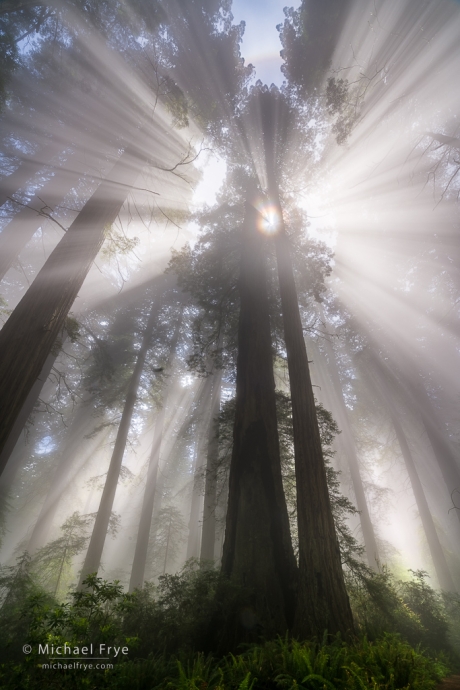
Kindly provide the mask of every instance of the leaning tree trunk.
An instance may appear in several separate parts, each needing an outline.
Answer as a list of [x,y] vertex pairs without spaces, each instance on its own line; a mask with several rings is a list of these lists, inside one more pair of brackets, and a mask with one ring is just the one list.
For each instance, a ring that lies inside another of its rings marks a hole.
[[[33,410],[38,400],[43,387],[47,380],[53,366],[59,353],[57,348],[53,348],[46,359],[39,376],[32,387],[16,420],[0,455],[0,466],[6,468],[0,478],[0,506],[5,501],[9,490],[20,466],[13,458],[9,461],[23,431],[27,421]],[[65,340],[66,336],[64,332],[61,342]]]
[[106,538],[121,467],[141,377],[147,353],[150,346],[151,338],[156,319],[162,302],[159,297],[153,303],[132,376],[129,383],[122,415],[99,507],[79,581],[78,588],[81,589],[85,578],[90,574],[98,571]]
[[233,626],[234,639],[228,641],[230,645],[242,640],[258,639],[261,634],[268,638],[286,632],[293,625],[297,571],[290,535],[288,515],[282,481],[277,424],[272,350],[263,240],[256,227],[259,216],[250,198],[246,205],[243,233],[240,281],[240,304],[236,388],[236,404],[225,538],[222,561],[222,573],[247,589],[248,597],[246,613],[237,614]]
[[445,591],[453,592],[457,591],[440,542],[433,519],[417,469],[402,425],[394,401],[388,382],[393,376],[378,357],[372,354],[370,360],[372,368],[369,377],[376,374],[378,378],[378,389],[382,392],[401,450],[423,527],[440,586]]
[[[337,420],[342,433],[342,438],[350,471],[355,497],[360,519],[366,554],[369,566],[375,571],[379,570],[378,550],[374,530],[370,516],[366,497],[360,471],[355,441],[351,430],[347,411],[343,396],[343,390],[340,380],[334,348],[327,333],[325,344],[329,362],[329,372],[339,407],[339,412]],[[324,310],[320,307],[321,318],[325,324]]]
[[46,168],[56,155],[65,149],[65,145],[61,136],[50,141],[39,151],[36,156],[23,158],[14,172],[0,180],[0,206],[4,204],[11,196],[22,189],[32,177],[36,173],[45,167]]
[[202,536],[200,558],[202,562],[214,562],[215,552],[216,530],[217,488],[217,470],[219,439],[219,423],[218,416],[220,409],[222,375],[222,371],[217,371],[212,376],[211,416],[208,431],[206,465],[205,486],[203,516]]
[[138,162],[131,152],[126,151],[115,165],[107,179],[97,189],[51,254],[29,289],[12,313],[0,333],[0,408],[1,412],[0,449],[1,453],[24,403],[42,368],[63,326],[68,313],[105,238],[106,230],[114,221],[139,173]]
[[[26,206],[21,205],[20,209],[3,229],[0,235],[0,281],[2,279],[41,225],[53,214],[55,206],[61,202],[69,191],[76,185],[79,179],[84,173],[83,161],[79,162],[80,157],[77,151],[61,167],[56,169],[56,176],[47,181],[28,202]],[[75,162],[74,167],[70,169],[66,166]],[[88,165],[86,159],[84,165]],[[19,205],[17,201],[15,205]]]

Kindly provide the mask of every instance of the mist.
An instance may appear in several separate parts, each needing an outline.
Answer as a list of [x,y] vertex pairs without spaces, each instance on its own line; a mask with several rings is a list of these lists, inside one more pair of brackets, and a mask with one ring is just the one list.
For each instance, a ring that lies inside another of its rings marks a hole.
[[[153,597],[166,612],[175,595],[171,583],[213,575],[244,589],[226,615],[211,611],[189,651],[225,653],[286,634],[300,640],[321,636],[398,633],[411,644],[433,644],[410,628],[434,629],[407,594],[415,582],[437,602],[452,655],[460,639],[455,625],[460,591],[459,204],[460,184],[459,3],[452,0],[305,1],[292,9],[253,2],[246,13],[240,3],[127,0],[0,3],[0,176],[0,517],[1,607],[7,612],[20,575],[56,603],[88,592],[93,574],[120,587],[117,596]],[[413,616],[405,628],[396,614],[369,614],[362,597],[373,595],[371,582],[390,589]],[[234,600],[215,584],[217,601]]]

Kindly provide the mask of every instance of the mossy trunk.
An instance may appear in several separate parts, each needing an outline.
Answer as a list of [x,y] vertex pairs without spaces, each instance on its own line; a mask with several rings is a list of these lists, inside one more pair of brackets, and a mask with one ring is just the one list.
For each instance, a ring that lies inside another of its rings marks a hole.
[[222,561],[222,573],[247,590],[247,596],[244,607],[233,613],[234,619],[227,632],[230,644],[246,640],[256,640],[260,635],[271,637],[285,633],[293,625],[297,569],[290,536],[288,515],[282,482],[276,412],[274,375],[263,240],[256,227],[258,215],[250,200],[247,204],[243,229],[241,272],[239,281],[240,297],[236,391],[236,404],[225,538]]

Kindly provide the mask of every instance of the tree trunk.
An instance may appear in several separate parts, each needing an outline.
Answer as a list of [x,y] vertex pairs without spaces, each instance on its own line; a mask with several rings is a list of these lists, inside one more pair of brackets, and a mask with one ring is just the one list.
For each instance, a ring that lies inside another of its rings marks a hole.
[[0,431],[0,454],[23,405],[43,366],[64,323],[68,313],[104,240],[107,227],[114,221],[139,173],[138,162],[127,150],[113,168],[107,180],[102,183],[84,207],[50,256],[30,287],[9,318],[0,333],[0,408],[2,412],[2,423]]
[[144,581],[146,563],[155,497],[161,446],[164,425],[166,401],[165,397],[162,402],[162,406],[156,418],[152,445],[147,474],[146,484],[143,501],[134,557],[129,586],[129,592],[133,592],[137,588],[142,588]]
[[240,305],[236,389],[236,404],[225,538],[222,561],[222,572],[248,590],[247,608],[241,612],[235,612],[236,619],[233,628],[236,639],[229,642],[257,639],[261,634],[268,638],[285,632],[293,625],[297,569],[290,536],[288,516],[281,475],[275,396],[275,388],[263,240],[256,227],[259,216],[253,205],[253,199],[248,199],[243,227],[242,256],[240,280]]
[[339,547],[330,502],[314,399],[292,265],[288,238],[285,232],[281,207],[276,183],[269,178],[271,200],[275,203],[279,216],[279,227],[275,240],[279,281],[292,404],[299,544],[299,583],[294,633],[301,638],[322,634],[326,629],[330,634],[341,633],[348,636],[353,630],[353,619],[344,581]]
[[277,162],[289,122],[289,112],[282,100],[268,92],[262,95],[261,104],[262,142],[265,155],[265,167],[268,196],[277,213],[275,240],[279,282],[292,405],[299,547],[299,580],[294,629],[294,633],[301,638],[322,634],[326,629],[330,634],[341,633],[346,636],[353,632],[353,618],[342,571],[340,551],[331,508],[314,398],[292,264],[289,242],[285,229],[279,194]]
[[208,434],[207,457],[205,481],[205,488],[201,548],[200,561],[214,561],[215,555],[216,528],[217,480],[217,469],[219,438],[219,425],[218,416],[220,409],[222,371],[216,371],[212,376],[213,384],[211,402],[211,417],[209,423]]
[[193,482],[188,529],[189,531],[186,555],[186,560],[199,557],[200,549],[201,545],[200,540],[200,516],[202,500],[201,483],[201,479],[198,475],[204,468],[204,430],[207,426],[209,422],[209,401],[212,385],[212,380],[209,376],[204,382],[197,401],[195,443],[195,455],[193,473]]
[[[163,435],[167,397],[167,393],[163,394],[162,406],[156,418],[152,447],[150,456],[145,489],[133,562],[129,586],[130,592],[137,588],[142,588],[144,581],[153,511],[154,507],[161,447]],[[171,352],[168,367],[172,364],[175,354],[180,331],[182,316],[176,327],[171,344]]]
[[32,412],[59,353],[53,349],[49,354],[37,379],[31,389],[10,433],[10,434],[0,455],[0,466],[5,467],[4,471],[0,478],[0,505],[3,503],[20,466],[17,462],[8,462],[16,446],[23,431],[27,421]]
[[51,141],[38,151],[37,155],[33,157],[24,157],[19,164],[15,171],[9,175],[1,179],[0,184],[0,207],[7,201],[9,197],[23,188],[36,172],[47,166],[58,153],[62,151],[65,147],[61,137]]
[[420,478],[403,428],[388,383],[388,377],[392,375],[377,356],[371,355],[372,371],[377,373],[379,390],[383,392],[383,396],[392,421],[401,450],[423,527],[440,586],[445,591],[453,592],[457,591],[442,548]]
[[[410,382],[411,395],[413,399],[417,404],[428,438],[433,449],[437,462],[453,504],[460,505],[460,468],[458,452],[456,453],[445,433],[442,429],[442,425],[425,389],[419,375]],[[460,510],[456,508],[455,512],[460,522]],[[455,501],[456,495],[459,500]]]
[[[348,415],[343,396],[343,392],[333,346],[328,335],[324,340],[328,358],[329,372],[339,406],[339,412],[337,422],[342,432],[342,438],[350,471],[355,497],[360,519],[366,554],[369,566],[378,573],[379,567],[378,549],[376,543],[374,529],[371,521],[363,484],[361,477],[355,442],[350,426]],[[321,318],[325,324],[324,310],[320,307]]]
[[124,407],[101,499],[88,549],[81,573],[78,588],[81,589],[85,578],[90,574],[98,571],[107,533],[120,472],[134,408],[136,402],[138,389],[155,322],[161,305],[161,300],[159,296],[154,302],[152,306],[142,343],[128,388]]
[[78,163],[79,154],[74,154],[64,165],[66,166],[76,158],[76,167],[71,169],[56,169],[56,175],[46,182],[27,203],[27,206],[21,208],[3,229],[0,235],[0,281],[4,276],[38,229],[48,219],[42,212],[51,213],[55,207],[76,184],[84,171],[82,165]]

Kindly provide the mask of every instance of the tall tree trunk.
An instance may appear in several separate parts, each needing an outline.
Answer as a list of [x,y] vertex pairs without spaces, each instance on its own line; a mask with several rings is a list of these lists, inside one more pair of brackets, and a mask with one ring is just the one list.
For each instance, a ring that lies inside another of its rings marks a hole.
[[275,243],[292,406],[297,503],[297,512],[299,547],[299,582],[294,629],[294,633],[302,638],[323,633],[326,629],[332,635],[338,632],[348,636],[353,630],[353,618],[342,571],[340,551],[331,508],[314,398],[292,264],[289,242],[285,229],[279,194],[277,161],[279,153],[277,149],[284,142],[289,115],[282,100],[268,92],[261,95],[262,142],[265,154],[265,169],[268,195],[277,212],[277,226],[275,236]]
[[[27,206],[21,208],[3,229],[0,235],[0,279],[1,281],[20,253],[32,238],[36,231],[47,219],[46,214],[51,214],[56,206],[76,184],[84,172],[83,161],[78,162],[79,154],[75,153],[62,167],[66,169],[56,168],[56,175],[46,182],[27,203]],[[73,160],[75,164],[71,169],[66,168]],[[84,160],[85,167],[88,161]]]
[[200,550],[200,536],[199,523],[202,501],[202,497],[198,478],[196,476],[201,467],[200,463],[202,458],[202,440],[200,432],[198,430],[198,436],[195,447],[195,454],[193,472],[194,474],[188,526],[188,532],[186,556],[186,560],[193,558],[198,558]]
[[294,632],[299,638],[320,634],[325,630],[332,634],[339,632],[346,636],[353,631],[353,618],[343,576],[339,546],[330,503],[324,462],[313,393],[293,271],[288,238],[285,231],[277,186],[273,173],[269,170],[269,193],[279,215],[279,225],[275,242],[292,405],[297,501],[297,512],[299,543],[299,584]]
[[[409,384],[411,396],[417,405],[429,440],[433,450],[449,494],[453,504],[460,505],[460,465],[459,454],[454,449],[444,430],[426,390],[421,380],[419,374],[415,374]],[[455,512],[460,522],[460,510],[456,508]]]
[[33,157],[24,157],[19,164],[15,171],[9,175],[1,179],[0,184],[0,207],[7,201],[9,197],[23,188],[34,174],[50,163],[55,156],[65,148],[62,137],[58,139],[54,139],[50,141]]
[[0,478],[0,505],[2,505],[10,488],[20,466],[17,462],[8,462],[16,446],[23,431],[27,421],[33,410],[38,400],[41,391],[47,380],[53,366],[59,353],[57,350],[53,349],[48,356],[37,379],[31,389],[18,416],[0,455],[0,466],[6,467]]
[[152,306],[147,324],[132,376],[129,383],[122,415],[100,503],[88,548],[80,577],[78,588],[81,589],[85,578],[90,574],[98,571],[107,533],[120,472],[135,404],[141,376],[144,366],[147,353],[150,346],[151,338],[156,319],[161,305],[161,300],[158,296]]
[[[145,490],[144,494],[133,562],[129,586],[129,592],[133,591],[137,588],[142,588],[144,581],[151,526],[156,492],[161,447],[163,436],[167,398],[167,391],[163,395],[161,408],[156,419],[154,433],[147,474]],[[175,354],[180,331],[182,316],[177,323],[171,344],[171,352],[168,367],[172,364]]]
[[0,333],[0,407],[2,418],[0,433],[0,454],[23,405],[43,366],[64,323],[68,313],[104,240],[107,228],[114,221],[139,173],[138,161],[130,151],[126,151],[115,165],[107,179],[98,188],[52,253],[30,287],[5,324]]
[[187,544],[186,559],[195,558],[199,557],[200,549],[201,545],[200,540],[200,515],[202,502],[201,479],[198,475],[204,468],[204,430],[207,426],[209,421],[209,402],[212,386],[212,381],[210,376],[205,380],[199,395],[196,413],[195,453],[193,472],[193,483],[190,510],[188,529],[189,531]]
[[248,199],[243,227],[241,273],[239,282],[240,302],[236,388],[236,404],[225,538],[222,561],[222,572],[249,590],[248,610],[253,612],[248,616],[244,614],[234,622],[235,639],[256,639],[260,633],[268,637],[284,633],[293,625],[297,571],[290,535],[288,515],[282,482],[276,412],[275,387],[263,240],[256,227],[259,216],[253,205],[253,198]]
[[372,372],[368,372],[369,377],[372,378],[372,373],[376,372],[378,379],[378,389],[382,392],[401,450],[423,527],[439,583],[443,590],[451,592],[457,591],[440,542],[433,519],[406,436],[397,411],[392,393],[388,384],[388,379],[393,377],[377,355],[371,355]]
[[155,497],[161,446],[164,426],[166,403],[166,398],[164,397],[161,408],[156,418],[154,432],[152,447],[149,460],[145,490],[144,494],[133,562],[129,586],[129,591],[132,592],[137,588],[142,588],[144,581],[146,563]]
[[[339,375],[334,349],[328,334],[324,341],[328,359],[328,369],[335,392],[338,405],[338,416],[337,421],[342,433],[342,438],[350,471],[355,497],[360,519],[366,554],[369,566],[375,571],[379,570],[378,550],[373,526],[371,521],[363,484],[361,477],[355,442],[350,426],[348,415],[343,396],[343,391]],[[321,318],[325,324],[324,311],[320,306]]]
[[212,376],[211,417],[209,423],[207,445],[207,457],[206,468],[202,534],[200,558],[201,561],[214,561],[215,555],[216,528],[217,486],[217,469],[219,438],[219,425],[218,416],[220,409],[222,375],[222,371],[216,371]]

